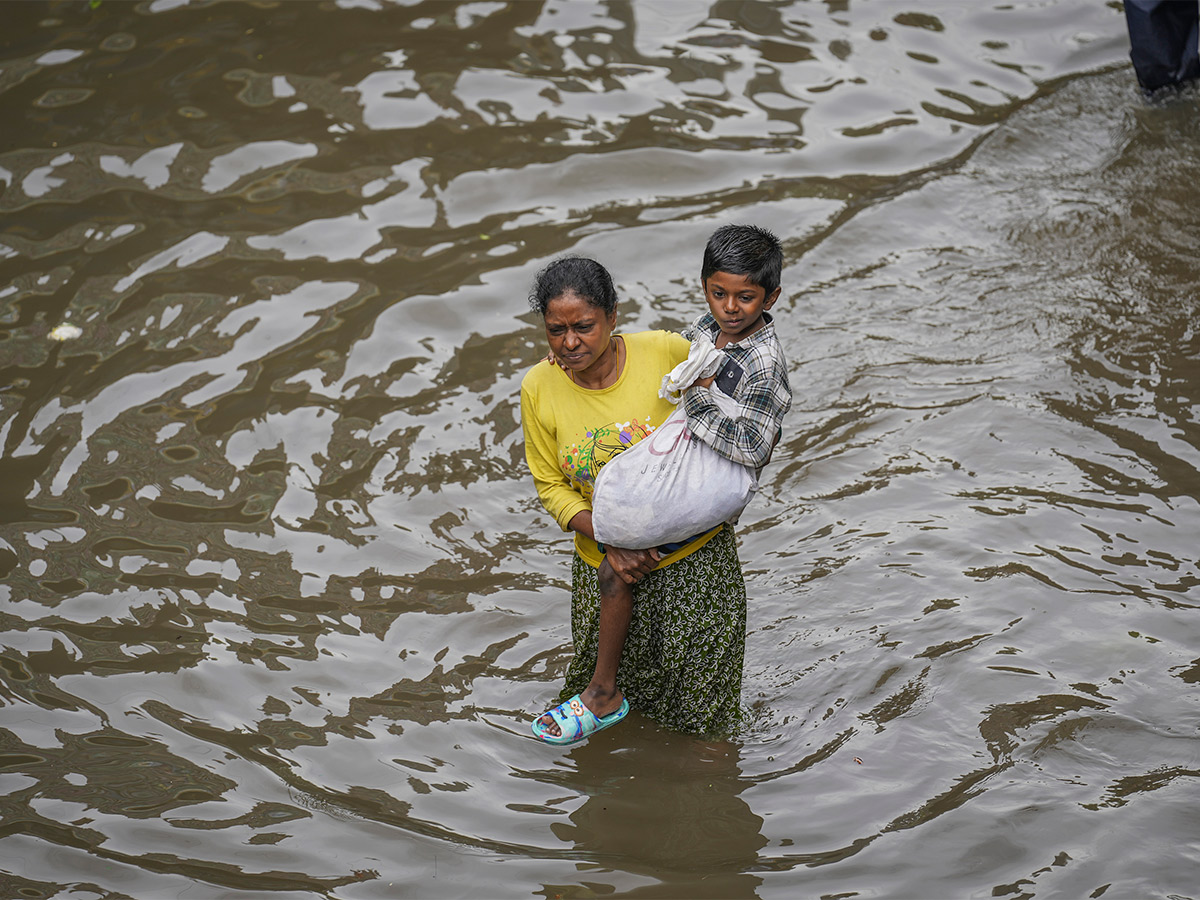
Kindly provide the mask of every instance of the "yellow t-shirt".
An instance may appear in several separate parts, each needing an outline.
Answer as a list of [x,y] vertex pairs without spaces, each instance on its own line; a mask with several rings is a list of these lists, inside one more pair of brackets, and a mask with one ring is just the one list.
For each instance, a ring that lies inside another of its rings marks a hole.
[[[664,331],[648,331],[622,336],[626,349],[625,365],[616,382],[608,388],[593,391],[576,385],[564,370],[543,360],[527,371],[521,386],[521,411],[527,461],[543,504],[564,530],[577,512],[591,509],[592,492],[599,469],[616,455],[646,436],[669,417],[676,407],[657,395],[663,376],[688,356],[689,342],[680,335]],[[583,560],[597,568],[604,558],[595,541],[576,532],[575,548]],[[660,560],[659,569],[699,549],[719,531],[720,526]]]

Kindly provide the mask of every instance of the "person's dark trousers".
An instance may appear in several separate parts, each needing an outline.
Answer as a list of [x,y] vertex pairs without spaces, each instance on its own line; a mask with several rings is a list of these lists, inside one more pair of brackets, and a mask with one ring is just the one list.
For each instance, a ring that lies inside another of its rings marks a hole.
[[1174,85],[1200,78],[1200,61],[1197,56],[1200,27],[1200,4],[1194,0],[1125,0],[1124,7],[1131,46],[1131,56],[1139,84],[1149,94],[1166,85]]

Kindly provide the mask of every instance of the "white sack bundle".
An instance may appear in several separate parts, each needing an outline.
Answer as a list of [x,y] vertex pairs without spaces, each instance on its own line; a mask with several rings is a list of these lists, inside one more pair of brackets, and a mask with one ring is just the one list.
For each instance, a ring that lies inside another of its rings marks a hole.
[[[735,521],[759,487],[753,471],[722,456],[691,434],[682,405],[655,431],[608,462],[598,474],[593,497],[592,523],[596,540],[602,544],[629,549],[646,549],[692,537],[727,521]],[[724,414],[736,417],[737,406],[733,399],[714,389],[712,395]]]

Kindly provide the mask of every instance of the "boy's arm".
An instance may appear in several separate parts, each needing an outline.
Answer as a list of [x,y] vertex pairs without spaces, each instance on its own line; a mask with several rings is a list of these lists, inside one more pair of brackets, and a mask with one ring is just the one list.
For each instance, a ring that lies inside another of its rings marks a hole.
[[738,403],[738,417],[732,418],[721,413],[708,388],[692,387],[683,395],[689,428],[694,435],[722,455],[737,463],[759,469],[768,462],[780,434],[782,421],[791,405],[791,397],[786,378],[773,370],[753,374]]

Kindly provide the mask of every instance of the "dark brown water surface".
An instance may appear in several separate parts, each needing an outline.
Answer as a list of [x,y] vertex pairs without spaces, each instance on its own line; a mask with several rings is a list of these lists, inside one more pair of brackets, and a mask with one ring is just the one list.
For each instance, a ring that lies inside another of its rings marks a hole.
[[[757,2],[271,3],[4,3],[0,56],[0,783],[0,896],[30,898],[190,897],[1193,898],[1200,883],[1200,514],[1200,214],[1200,102],[1194,92],[1151,106],[1137,95],[1119,6],[1092,2]],[[744,732],[727,742],[675,736],[640,716],[566,751],[533,742],[526,721],[555,695],[569,655],[567,540],[538,505],[523,459],[517,385],[545,342],[523,299],[535,270],[561,252],[598,257],[620,281],[622,329],[681,326],[699,311],[699,253],[709,231],[726,221],[760,222],[784,236],[788,258],[778,322],[797,396],[783,444],[738,532],[751,595]]]

